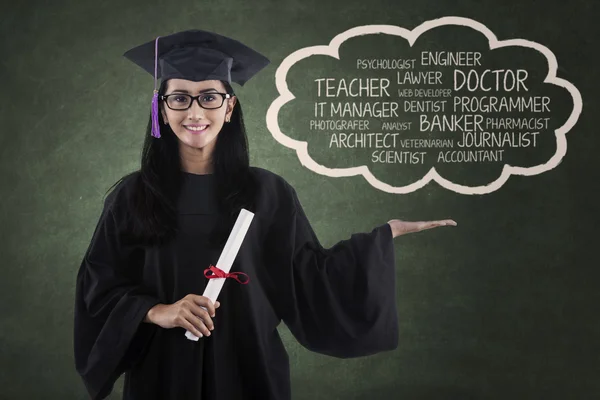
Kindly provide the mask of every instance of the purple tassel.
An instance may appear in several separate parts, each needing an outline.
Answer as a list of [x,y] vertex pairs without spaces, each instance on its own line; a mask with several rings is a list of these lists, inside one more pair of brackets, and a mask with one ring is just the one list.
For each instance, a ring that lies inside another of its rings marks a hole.
[[155,89],[152,101],[152,127],[151,131],[152,135],[156,138],[160,138],[161,137],[160,133],[158,117],[158,91],[156,90]]

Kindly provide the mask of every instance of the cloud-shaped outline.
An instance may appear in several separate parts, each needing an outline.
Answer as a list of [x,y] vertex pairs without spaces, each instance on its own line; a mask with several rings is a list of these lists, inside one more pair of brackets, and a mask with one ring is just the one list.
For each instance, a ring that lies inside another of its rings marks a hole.
[[[538,43],[522,39],[515,39],[498,41],[495,35],[484,25],[469,18],[450,16],[424,22],[411,31],[394,25],[365,25],[352,28],[334,37],[329,44],[309,47],[295,51],[284,59],[275,74],[277,88],[280,96],[271,103],[266,115],[266,124],[273,137],[284,146],[295,149],[301,164],[314,172],[331,177],[344,177],[362,174],[373,187],[386,192],[404,194],[409,193],[421,188],[433,180],[445,188],[461,194],[487,194],[499,189],[509,178],[512,174],[531,176],[551,170],[559,164],[566,153],[567,147],[566,134],[576,123],[582,110],[582,101],[581,94],[573,84],[556,76],[558,63],[554,54],[546,47]],[[282,106],[296,97],[288,89],[286,79],[287,73],[296,62],[314,55],[326,55],[339,59],[339,47],[344,41],[357,36],[381,33],[403,37],[412,46],[421,34],[431,29],[447,25],[456,25],[470,27],[484,34],[488,39],[491,50],[502,47],[517,46],[532,48],[543,54],[548,62],[549,71],[544,81],[564,88],[572,95],[574,107],[567,121],[555,131],[557,150],[547,163],[525,168],[505,164],[499,178],[489,184],[475,187],[456,184],[444,178],[432,167],[424,177],[414,183],[396,188],[379,180],[371,173],[366,165],[347,168],[328,168],[314,161],[308,153],[308,142],[295,140],[283,134],[279,126],[277,116]]]

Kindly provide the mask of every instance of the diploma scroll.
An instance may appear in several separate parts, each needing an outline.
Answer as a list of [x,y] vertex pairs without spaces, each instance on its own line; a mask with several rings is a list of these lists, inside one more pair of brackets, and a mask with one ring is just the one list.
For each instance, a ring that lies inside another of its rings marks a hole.
[[[253,213],[245,209],[241,210],[216,265],[216,267],[228,274],[244,239],[254,215]],[[226,278],[215,278],[209,280],[202,296],[208,297],[214,304],[225,282]],[[197,341],[199,338],[189,331],[186,331],[185,336],[190,340]]]

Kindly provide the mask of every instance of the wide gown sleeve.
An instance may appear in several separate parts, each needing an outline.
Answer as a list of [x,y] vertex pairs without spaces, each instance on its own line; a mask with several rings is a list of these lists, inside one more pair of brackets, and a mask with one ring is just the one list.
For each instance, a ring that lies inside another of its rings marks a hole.
[[121,229],[108,197],[105,202],[103,211],[81,265],[76,279],[76,294],[74,316],[74,351],[76,366],[92,399],[103,399],[109,395],[118,377],[140,356],[145,344],[149,341],[153,332],[153,327],[142,322],[149,309],[160,302],[139,283],[139,271],[143,262],[143,253],[135,252],[132,246],[125,243]]
[[315,234],[304,212],[294,189],[290,186],[292,203],[291,212],[287,217],[278,218],[271,231],[268,249],[277,295],[276,308],[294,336],[304,347],[316,352],[342,358],[364,356],[387,350],[392,350],[398,347],[398,321],[395,297],[395,255],[391,227],[386,223],[373,229],[370,233],[353,233],[350,239],[340,241],[329,249],[323,248]]

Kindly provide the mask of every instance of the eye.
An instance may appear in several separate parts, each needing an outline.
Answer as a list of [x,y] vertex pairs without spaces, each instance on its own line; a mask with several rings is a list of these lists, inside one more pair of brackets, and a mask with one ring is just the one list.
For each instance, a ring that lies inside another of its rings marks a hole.
[[187,102],[188,100],[187,96],[174,96],[173,98],[175,102]]
[[206,102],[211,102],[216,100],[216,96],[213,94],[206,94],[201,97],[201,101]]

